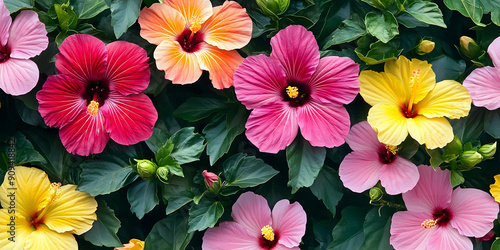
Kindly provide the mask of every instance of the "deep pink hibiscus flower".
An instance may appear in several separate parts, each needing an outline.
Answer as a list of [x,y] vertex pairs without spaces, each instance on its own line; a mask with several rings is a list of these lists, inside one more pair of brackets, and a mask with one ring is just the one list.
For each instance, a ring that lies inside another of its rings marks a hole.
[[36,12],[29,10],[21,11],[13,23],[9,12],[2,0],[0,0],[0,87],[5,93],[13,95],[22,95],[27,93],[35,87],[39,78],[39,71],[37,65],[29,59],[38,55],[47,48],[48,44],[47,33],[45,27],[39,20]]
[[398,155],[395,147],[385,145],[378,140],[376,133],[366,120],[353,126],[347,136],[346,141],[353,151],[346,156],[340,165],[339,170],[339,175],[345,186],[355,192],[360,193],[374,186],[380,180],[387,193],[393,195],[403,193],[413,188],[419,179],[419,173],[415,164],[408,160]]
[[234,84],[237,97],[248,109],[253,109],[246,125],[246,137],[263,152],[275,153],[291,144],[300,129],[302,135],[314,146],[334,147],[343,144],[349,130],[350,124],[349,115],[343,105],[352,102],[359,91],[359,83],[358,79],[359,67],[351,58],[331,56],[320,58],[319,48],[313,34],[300,25],[292,25],[280,31],[271,40],[272,52],[270,57],[263,55],[251,56],[245,59],[235,72],[234,79]]
[[390,243],[397,249],[421,249],[460,250],[473,249],[472,243],[468,237],[481,237],[487,234],[493,227],[493,222],[497,217],[499,210],[499,205],[488,193],[474,188],[459,188],[453,189],[450,183],[450,170],[434,169],[430,166],[420,165],[418,169],[420,173],[420,178],[415,188],[403,194],[403,198],[408,211],[396,212],[392,218]]
[[56,57],[56,64],[59,74],[49,76],[42,89],[36,94],[39,102],[39,111],[48,126],[60,128],[60,136],[63,144],[69,152],[85,156],[103,151],[110,137],[119,144],[127,145],[134,144],[147,139],[152,135],[154,125],[157,119],[158,115],[149,97],[141,92],[149,85],[150,74],[147,55],[145,50],[134,44],[123,41],[117,41],[106,45],[98,39],[89,35],[72,35],[65,39],[59,48],[60,52]]
[[271,211],[265,198],[252,192],[246,192],[240,196],[232,208],[232,215],[234,222],[221,222],[218,227],[210,228],[204,233],[202,248],[204,250],[223,250],[272,249],[276,250],[281,249],[287,249],[300,250],[299,245],[306,228],[306,214],[301,205],[297,202],[290,204],[288,200],[284,199],[277,202]]

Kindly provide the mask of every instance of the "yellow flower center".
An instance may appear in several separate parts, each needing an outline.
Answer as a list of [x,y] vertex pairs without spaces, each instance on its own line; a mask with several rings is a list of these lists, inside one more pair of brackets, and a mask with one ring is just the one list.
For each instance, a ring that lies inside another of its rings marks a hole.
[[202,21],[200,16],[193,16],[190,20],[191,25],[189,29],[191,30],[193,34],[199,31],[201,27]]
[[429,219],[426,220],[421,223],[421,226],[425,229],[430,229],[435,228],[436,224],[437,224],[437,220]]
[[397,146],[387,145],[384,147],[394,155],[396,155],[396,154],[398,150]]
[[51,184],[48,190],[49,193],[46,198],[42,209],[34,219],[32,218],[31,224],[36,231],[38,224],[43,223],[43,217],[45,214],[50,204],[58,199],[61,195],[61,183],[51,183]]
[[274,241],[274,235],[272,227],[268,225],[264,226],[261,230],[263,236],[266,240],[270,241]]
[[88,114],[93,117],[93,116],[97,114],[99,106],[99,103],[96,101],[92,100],[88,106],[87,109],[87,114]]
[[299,92],[297,87],[291,86],[289,86],[286,88],[286,92],[289,97],[293,99],[298,97],[299,96]]

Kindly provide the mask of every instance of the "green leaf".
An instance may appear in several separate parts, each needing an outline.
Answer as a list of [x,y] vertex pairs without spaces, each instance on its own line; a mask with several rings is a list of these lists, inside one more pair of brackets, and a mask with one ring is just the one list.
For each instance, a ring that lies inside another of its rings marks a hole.
[[115,215],[113,210],[107,206],[106,202],[100,199],[96,199],[98,206],[96,212],[97,220],[93,222],[92,228],[83,235],[84,239],[90,242],[94,245],[98,246],[117,247],[121,247],[122,245],[119,239],[116,234],[121,225],[119,219]]
[[205,147],[204,141],[204,137],[198,133],[194,133],[194,127],[188,127],[180,130],[173,134],[170,140],[173,142],[174,146],[171,156],[180,164],[184,164],[196,161],[198,161]]
[[56,4],[54,6],[60,26],[63,31],[66,31],[74,29],[77,25],[78,17],[75,12],[71,9],[71,7],[65,4],[62,5]]
[[394,39],[386,43],[381,42],[383,41],[378,41],[374,43],[370,44],[369,49],[366,54],[362,52],[364,51],[360,47],[356,48],[355,52],[360,59],[369,65],[373,65],[383,63],[390,60],[395,60],[399,55],[402,51],[402,49],[398,49],[399,45],[398,39]]
[[126,32],[129,27],[136,22],[140,12],[140,7],[143,0],[113,0],[111,3],[111,24],[113,28],[116,39],[117,38],[121,37],[122,34]]
[[171,176],[168,181],[168,185],[162,185],[162,195],[164,199],[168,201],[166,209],[166,213],[167,215],[177,210],[188,203],[192,201],[195,196],[199,193],[195,185],[192,180],[196,173],[196,169],[191,169],[187,168],[185,172],[185,177]]
[[49,33],[57,29],[58,24],[56,21],[49,17],[47,13],[42,11],[37,11],[38,16],[40,21],[45,25],[45,29],[47,30],[47,33]]
[[443,161],[442,156],[441,158],[442,153],[440,148],[434,149],[427,149],[426,147],[426,151],[429,155],[431,157],[430,162],[431,166],[435,169],[436,167],[440,166]]
[[331,244],[329,245],[328,250],[358,249],[360,248],[363,243],[365,238],[363,230],[363,226],[364,222],[365,214],[363,210],[357,207],[347,206],[349,207],[344,208],[341,213],[342,215],[340,220],[337,224],[332,231],[333,240]]
[[176,160],[170,156],[168,156],[160,160],[158,163],[159,167],[167,167],[170,173],[182,177],[184,177],[183,170],[182,168]]
[[159,200],[155,183],[151,180],[140,179],[139,181],[131,185],[127,192],[127,198],[131,206],[131,211],[136,214],[137,218],[142,219],[145,214],[149,212],[153,209],[159,204]]
[[166,164],[161,162],[167,159],[166,158],[170,156],[173,149],[174,149],[174,145],[170,138],[168,139],[164,145],[158,149],[157,154],[156,152],[155,158],[159,166],[164,165]]
[[4,3],[10,13],[13,13],[23,8],[28,8],[30,9],[34,7],[34,0],[3,0]]
[[464,183],[465,180],[461,172],[455,171],[451,171],[450,180],[452,187],[455,187],[463,183]]
[[450,124],[452,125],[454,134],[458,136],[461,142],[464,143],[470,142],[477,139],[481,134],[483,132],[484,124],[485,109],[476,108],[472,106],[468,116],[457,119],[451,119]]
[[426,1],[417,1],[405,8],[405,11],[414,17],[418,20],[428,24],[434,25],[445,28],[447,27],[444,22],[442,13],[437,4],[432,2]]
[[459,11],[463,16],[471,18],[474,23],[479,26],[483,26],[484,27],[485,25],[481,23],[481,20],[483,15],[483,11],[479,4],[479,0],[444,0],[445,5],[450,9],[453,10]]
[[207,228],[212,227],[216,224],[218,220],[222,215],[224,211],[224,208],[220,202],[214,200],[208,199],[203,199],[198,205],[194,205],[189,211],[189,228],[188,232],[201,231],[205,230]]
[[192,238],[194,233],[188,233],[188,221],[187,216],[183,216],[180,212],[175,214],[172,214],[161,220],[156,223],[151,230],[145,241],[145,249],[159,249],[180,250],[184,250]]
[[69,31],[62,31],[56,36],[55,40],[58,47],[60,46],[65,39],[69,36],[77,33],[78,32],[71,30],[67,30]]
[[120,164],[114,162],[102,160],[92,160],[81,163],[80,167],[83,169],[81,175],[81,181],[78,186],[77,190],[89,193],[92,196],[107,194],[111,193],[131,183],[138,178],[139,175],[132,170],[128,163],[123,162]]
[[36,165],[46,165],[47,163],[46,159],[37,151],[35,149],[33,145],[24,135],[17,131],[14,135],[15,143],[15,162],[16,166],[19,165],[23,165],[29,163]]
[[292,144],[287,147],[286,152],[286,156],[289,169],[289,180],[287,184],[288,186],[292,187],[292,193],[295,193],[300,187],[310,187],[318,175],[324,163],[326,156],[326,151],[324,147],[314,147],[306,140],[301,136],[298,135],[295,139]]
[[343,185],[340,179],[338,172],[332,168],[327,166],[324,166],[319,173],[316,179],[313,184],[310,188],[312,192],[318,199],[322,200],[325,205],[331,212],[334,217],[336,213],[336,206],[343,196]]
[[466,65],[465,61],[461,60],[457,61],[450,57],[445,55],[443,55],[429,61],[432,66],[432,68],[436,75],[436,83],[443,80],[456,79],[466,70]]
[[350,42],[366,34],[366,30],[365,25],[362,19],[358,14],[354,13],[352,16],[342,22],[342,25],[330,35],[329,40],[323,48],[323,50],[333,45]]
[[411,15],[407,13],[403,13],[397,16],[396,17],[397,21],[403,25],[408,28],[424,27],[428,27],[429,25],[416,19],[416,18]]
[[495,239],[495,240],[491,246],[491,250],[500,250],[500,239],[496,238],[498,239]]
[[371,12],[368,13],[365,18],[365,24],[368,32],[377,38],[384,43],[386,43],[399,34],[398,23],[395,17],[388,11],[384,11],[382,14]]
[[365,237],[365,241],[361,247],[361,250],[370,250],[374,249],[383,250],[392,250],[393,248],[390,244],[389,240],[390,236],[391,218],[392,212],[390,208],[386,207],[380,207],[382,208],[375,207],[370,210],[366,216],[363,225],[363,229]]
[[250,156],[240,153],[232,156],[226,160],[223,164],[224,171],[224,175],[226,179],[227,185],[225,186],[237,186],[242,188],[253,187],[262,184],[266,182],[278,173],[278,171],[274,170],[270,165],[266,164],[263,160]]
[[500,139],[500,125],[499,127],[500,121],[500,110],[496,109],[498,110],[491,111],[487,111],[485,112],[484,123],[484,131],[496,139]]
[[146,144],[152,152],[158,152],[161,147],[164,146],[168,139],[169,139],[169,135],[164,131],[160,129],[155,127],[154,129],[153,127],[153,133],[151,137],[147,140],[146,141],[145,140]]
[[398,148],[398,152],[397,150],[398,155],[402,156],[403,158],[410,159],[415,155],[419,148],[419,143],[409,136],[400,144],[400,145]]
[[182,104],[175,110],[174,115],[178,117],[191,122],[200,120],[207,117],[213,113],[224,110],[227,107],[225,102],[219,99],[211,98],[200,98],[194,97],[196,98],[190,98]]
[[102,40],[107,40],[107,37],[104,31],[96,29],[92,24],[85,23],[80,25],[74,30],[79,34],[88,34],[96,37]]
[[71,0],[70,2],[71,4],[74,8],[74,10],[77,15],[79,19],[88,19],[93,17],[99,14],[103,11],[109,8],[109,7],[104,0]]

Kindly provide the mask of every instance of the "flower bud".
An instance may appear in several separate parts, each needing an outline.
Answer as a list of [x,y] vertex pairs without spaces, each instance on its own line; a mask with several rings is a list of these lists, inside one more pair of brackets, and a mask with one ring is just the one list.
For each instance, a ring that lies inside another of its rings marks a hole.
[[472,59],[479,57],[481,54],[481,50],[477,43],[471,38],[466,36],[462,36],[461,38],[460,36],[460,51],[466,56]]
[[166,167],[159,167],[156,171],[156,175],[159,180],[165,184],[168,184],[168,179],[169,169]]
[[257,0],[257,3],[264,14],[271,17],[277,16],[283,14],[288,9],[290,2],[290,0]]
[[375,201],[378,201],[382,199],[384,193],[383,192],[379,187],[372,187],[369,192],[370,200],[370,204]]
[[478,153],[482,155],[484,159],[489,159],[493,158],[493,157],[496,152],[496,148],[497,142],[493,142],[495,143],[487,144],[483,145],[478,151]]
[[422,40],[419,45],[417,49],[417,53],[420,55],[424,55],[428,53],[432,52],[435,47],[435,43],[431,41],[427,40]]
[[133,159],[137,162],[137,166],[136,166],[138,174],[143,178],[148,179],[153,177],[157,168],[157,166],[155,163],[148,160],[141,160]]
[[204,170],[203,173],[202,173],[206,183],[210,189],[213,185],[213,183],[217,181],[218,180],[218,176],[216,174],[209,172],[206,170]]
[[462,164],[465,166],[470,168],[473,167],[478,164],[483,160],[483,156],[479,153],[475,151],[466,151],[462,153],[459,158]]

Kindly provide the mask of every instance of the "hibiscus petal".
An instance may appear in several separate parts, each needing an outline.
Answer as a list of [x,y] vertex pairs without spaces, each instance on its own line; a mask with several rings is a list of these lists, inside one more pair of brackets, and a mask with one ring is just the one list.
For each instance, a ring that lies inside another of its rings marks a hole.
[[450,80],[446,80],[437,83],[433,89],[428,94],[428,95],[415,106],[415,110],[420,114],[428,118],[441,117],[445,116],[453,119],[457,119],[461,117],[467,116],[471,107],[471,98],[466,88],[456,81]]
[[12,21],[9,10],[4,5],[3,1],[0,1],[0,46],[5,46],[7,43],[9,36],[9,31]]
[[8,45],[11,51],[9,57],[21,59],[28,59],[37,55],[47,48],[49,42],[44,24],[39,21],[37,12],[26,10],[20,12],[12,23],[9,36]]
[[285,246],[278,243],[273,249],[274,250],[300,250],[300,248],[298,247],[290,247],[290,248]]
[[311,98],[319,100],[322,102],[329,102],[340,105],[347,104],[353,101],[359,91],[359,79],[358,81],[359,68],[358,64],[348,57],[343,57],[329,56],[320,59],[317,67],[309,82],[311,89]]
[[97,115],[91,116],[85,112],[80,112],[71,123],[69,123],[61,128],[59,132],[62,143],[68,152],[83,156],[87,156],[93,154],[101,153],[104,149],[109,139],[108,133],[106,132],[103,114],[103,111],[98,111]]
[[266,199],[261,196],[256,194],[252,192],[246,192],[241,195],[232,207],[232,211],[231,215],[235,222],[246,229],[251,236],[255,239],[261,237],[261,230],[264,226],[268,225],[272,225],[271,212]]
[[408,119],[408,130],[411,137],[421,144],[425,144],[428,149],[441,148],[445,146],[452,141],[454,137],[453,130],[448,120],[444,117],[428,118],[424,116],[419,115],[411,119]]
[[350,124],[349,114],[343,106],[338,106],[334,104],[320,103],[314,100],[312,100],[304,105],[297,108],[298,123],[304,138],[310,142],[312,146],[321,147],[325,146],[329,148],[342,145],[349,132]]
[[277,59],[284,68],[288,79],[292,82],[297,83],[303,83],[307,82],[315,71],[318,64],[320,55],[319,48],[312,32],[306,30],[303,26],[297,25],[291,25],[286,28],[278,32],[271,40],[272,52],[270,57]]
[[[23,250],[27,240],[33,229],[27,219],[23,217],[18,214],[14,214],[12,209],[11,209],[8,209],[8,205],[5,209],[0,209],[0,246],[2,246],[2,249],[17,250]],[[11,217],[15,217],[14,221],[12,221],[16,224],[12,226],[8,225],[12,223]],[[12,212],[9,214],[9,210]]]
[[403,83],[398,80],[394,75],[388,74],[384,72],[380,73],[373,71],[369,70],[365,70],[360,73],[359,82],[360,94],[366,102],[372,106],[374,106],[377,104],[387,104],[397,106],[399,107],[404,105],[406,100],[406,91]]
[[271,104],[260,107],[253,110],[250,115],[245,126],[246,128],[246,136],[261,152],[276,153],[280,150],[284,149],[294,141],[298,131],[298,127],[296,109],[288,106],[286,103],[280,102],[276,102]]
[[290,204],[288,200],[284,199],[277,202],[274,207],[272,211],[272,227],[279,235],[278,245],[280,244],[290,248],[295,247],[299,245],[304,234],[305,234],[307,218],[306,214],[304,210],[301,205],[297,202]]
[[261,249],[259,242],[259,238],[254,235],[249,233],[247,229],[241,225],[235,222],[221,222],[218,227],[210,228],[206,231],[203,237],[202,249],[207,250],[224,250],[228,249],[241,250],[250,250]]
[[200,43],[200,50],[195,52],[194,53],[198,58],[201,69],[208,70],[210,79],[214,87],[218,89],[228,88],[233,85],[233,76],[235,71],[238,67],[244,60],[239,54],[236,50],[224,50],[212,45],[205,43]]
[[165,78],[171,80],[175,84],[187,84],[196,82],[200,77],[202,73],[196,55],[193,53],[189,53],[184,51],[177,41],[164,40],[156,49],[154,52],[154,56],[158,69],[165,71]]
[[393,195],[404,193],[411,189],[415,186],[419,179],[419,173],[417,167],[410,161],[399,156],[396,156],[393,161],[387,164],[383,164],[380,170],[380,176],[381,184],[385,189],[388,194]]
[[106,47],[108,54],[108,63],[104,78],[109,80],[110,90],[115,90],[124,95],[135,94],[139,93],[146,89],[149,83],[150,78],[150,74],[147,54],[144,49],[135,44],[123,41],[117,41],[107,45]]
[[377,152],[382,148],[386,147],[384,144],[380,143],[377,137],[377,134],[369,124],[367,121],[364,121],[359,123],[352,126],[348,135],[346,138],[346,141],[352,150],[355,151],[365,150]]
[[247,57],[234,73],[234,83],[235,91],[239,101],[246,106],[247,109],[252,109],[277,101],[283,100],[283,92],[287,85],[286,78],[283,68],[279,64],[279,62],[262,54],[259,55]]
[[469,238],[460,234],[456,229],[448,225],[449,226],[440,227],[429,237],[428,248],[429,249],[450,250],[454,250],[458,249],[463,250],[473,250],[473,245]]
[[102,108],[103,116],[106,117],[106,130],[114,141],[120,144],[125,145],[135,144],[139,142],[147,139],[152,135],[154,125],[158,117],[158,114],[152,102],[148,96],[142,93],[133,95],[124,96],[115,92],[110,92],[109,96]]
[[450,170],[442,170],[438,168],[435,171],[431,166],[421,165],[418,168],[420,176],[419,180],[413,189],[403,194],[403,199],[408,210],[408,211],[433,213],[436,208],[447,208],[451,201],[452,189],[450,181]]
[[106,69],[107,57],[106,45],[100,40],[90,35],[84,34],[76,34],[67,37],[59,47],[60,53],[56,55],[56,68],[60,74],[68,74],[75,78],[85,82],[90,81],[97,81],[102,79]]
[[0,87],[5,93],[10,94],[16,96],[25,94],[31,91],[37,84],[39,77],[39,71],[37,65],[32,61],[28,59],[22,59],[10,58],[5,61],[0,63]]
[[376,185],[380,178],[380,171],[382,164],[379,159],[379,154],[375,151],[354,151],[345,156],[339,167],[339,174],[344,186],[348,188],[354,192],[360,193],[365,191],[371,188]]
[[390,235],[390,243],[395,249],[410,250],[423,250],[427,249],[428,242],[431,234],[437,230],[435,229],[424,229],[421,225],[422,222],[429,218],[433,218],[431,213],[427,212],[417,212],[404,211],[400,212],[396,212],[393,216],[391,222]]
[[462,189],[459,187],[453,191],[450,206],[453,218],[450,222],[453,227],[462,235],[470,237],[482,237],[492,229],[494,220],[496,219],[499,211],[499,204],[487,193],[478,189],[468,188]]
[[496,68],[500,68],[500,39],[498,38],[496,38],[489,46],[487,51],[493,63]]
[[41,224],[38,229],[31,233],[26,241],[25,249],[78,249],[77,243],[73,235],[69,232],[63,233],[58,233],[49,229],[45,224]]
[[199,32],[203,33],[205,37],[204,41],[219,48],[227,50],[239,49],[246,45],[250,41],[252,32],[252,22],[245,9],[243,9],[236,1],[225,1],[222,6],[213,7],[213,14],[202,26]]
[[500,71],[496,68],[491,67],[487,66],[488,67],[479,68],[475,69],[463,82],[463,86],[469,91],[470,95],[475,106],[488,108],[486,109],[491,110],[497,110],[500,106]]
[[201,22],[205,22],[213,13],[211,1],[207,0],[164,0],[163,3],[180,12],[185,19],[188,23],[195,17],[199,18]]
[[95,212],[97,207],[97,203],[95,199],[87,193],[76,191],[76,185],[65,185],[60,188],[61,196],[48,207],[44,216],[44,224],[48,226],[52,230],[56,231],[59,233],[70,232],[79,235],[91,229],[93,223],[97,218]]
[[497,202],[500,202],[500,175],[498,174],[494,176],[495,183],[494,181],[494,183],[490,185],[490,192],[494,198]]
[[158,3],[154,3],[149,8],[145,7],[140,13],[138,20],[138,22],[141,26],[140,35],[149,42],[158,46],[163,40],[175,40],[183,31],[186,25],[186,21],[182,15],[177,11],[164,4]]
[[407,122],[407,118],[403,116],[398,106],[391,105],[385,104],[377,104],[370,109],[368,115],[367,119],[369,123],[378,133],[378,140],[383,143],[387,145],[397,146],[403,142],[406,138],[408,134]]

